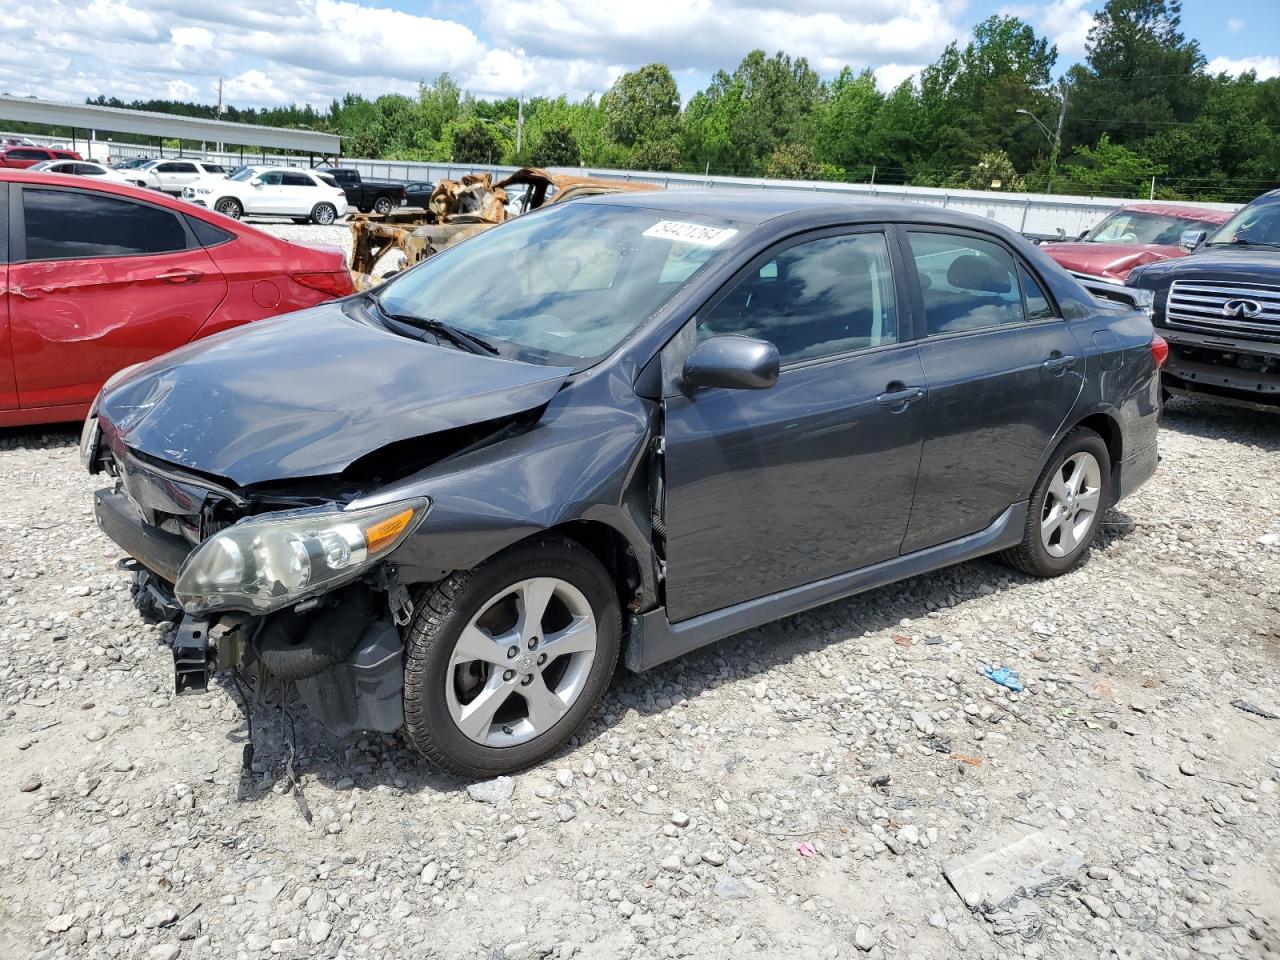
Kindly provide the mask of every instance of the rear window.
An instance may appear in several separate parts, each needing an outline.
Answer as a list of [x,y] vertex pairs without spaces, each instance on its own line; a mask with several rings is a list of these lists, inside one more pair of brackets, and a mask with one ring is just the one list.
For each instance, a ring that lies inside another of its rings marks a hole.
[[23,190],[22,199],[25,223],[27,261],[119,257],[180,251],[187,248],[187,235],[181,221],[175,213],[143,203],[79,190],[36,189],[28,187]]
[[5,152],[5,156],[11,159],[24,160],[42,160],[49,159],[50,153],[44,150],[27,148],[16,148]]

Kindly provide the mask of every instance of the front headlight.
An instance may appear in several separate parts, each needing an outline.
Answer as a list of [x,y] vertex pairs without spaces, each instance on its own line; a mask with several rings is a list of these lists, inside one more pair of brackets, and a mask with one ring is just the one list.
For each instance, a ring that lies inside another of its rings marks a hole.
[[423,498],[347,512],[330,507],[282,512],[246,519],[211,536],[189,555],[178,576],[175,591],[186,613],[196,614],[224,608],[263,614],[288,606],[314,594],[326,592],[354,579],[397,547],[411,533],[429,509],[429,500]]
[[97,472],[94,465],[99,437],[100,429],[96,411],[97,401],[95,400],[84,422],[80,437],[79,452],[81,467],[92,474]]

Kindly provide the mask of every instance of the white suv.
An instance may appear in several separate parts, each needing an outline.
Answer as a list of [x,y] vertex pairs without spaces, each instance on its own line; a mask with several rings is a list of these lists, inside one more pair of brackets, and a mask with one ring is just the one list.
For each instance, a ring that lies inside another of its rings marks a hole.
[[182,192],[183,198],[236,219],[249,215],[287,216],[299,223],[312,222],[323,225],[330,224],[347,212],[347,201],[344,191],[322,175],[307,170],[278,167],[242,167],[226,178],[205,178],[188,185]]
[[167,193],[177,195],[181,194],[184,187],[198,179],[209,177],[224,177],[228,171],[226,167],[216,164],[190,160],[155,160],[128,172],[129,179],[138,181],[142,185]]

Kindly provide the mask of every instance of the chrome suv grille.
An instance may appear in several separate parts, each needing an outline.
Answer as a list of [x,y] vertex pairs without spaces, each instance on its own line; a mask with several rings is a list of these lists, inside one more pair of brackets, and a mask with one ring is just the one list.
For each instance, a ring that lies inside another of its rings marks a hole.
[[1170,327],[1189,329],[1208,333],[1233,334],[1255,339],[1280,340],[1280,286],[1246,281],[1179,280],[1172,283],[1166,309],[1166,321]]

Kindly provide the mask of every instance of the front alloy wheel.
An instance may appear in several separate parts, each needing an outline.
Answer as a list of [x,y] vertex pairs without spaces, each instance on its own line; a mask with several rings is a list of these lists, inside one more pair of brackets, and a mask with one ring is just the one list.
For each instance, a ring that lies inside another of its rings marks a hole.
[[473,778],[513,772],[543,760],[572,736],[600,700],[612,676],[620,648],[621,624],[619,598],[612,577],[590,551],[562,537],[546,534],[518,543],[469,571],[461,571],[429,587],[420,595],[406,641],[404,733],[416,748],[440,766]]
[[215,205],[215,211],[233,219],[240,220],[243,214],[243,206],[237,199],[228,197],[219,199]]
[[581,695],[594,658],[597,640],[595,618],[585,596],[572,584],[556,578],[540,577],[519,582],[491,597],[458,637],[450,662],[450,679],[445,688],[451,719],[469,739],[496,748],[524,743],[552,729]]

